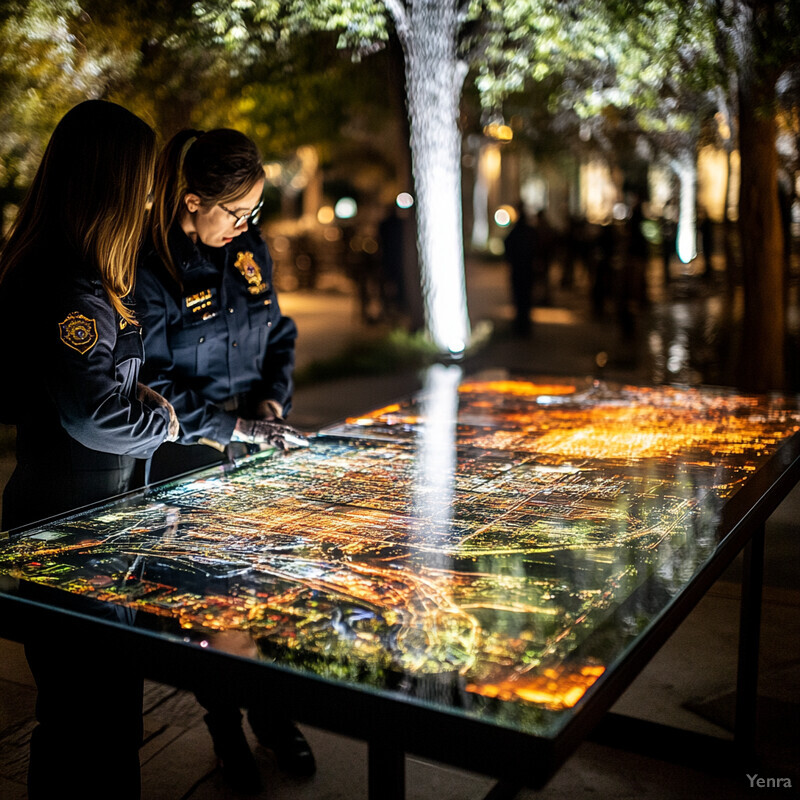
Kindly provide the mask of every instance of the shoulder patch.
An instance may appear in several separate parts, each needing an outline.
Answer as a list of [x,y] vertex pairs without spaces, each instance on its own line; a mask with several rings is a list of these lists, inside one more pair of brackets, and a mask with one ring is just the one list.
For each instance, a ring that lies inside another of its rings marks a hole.
[[71,312],[59,325],[59,335],[62,342],[82,354],[88,352],[98,341],[96,322],[93,318],[89,318],[78,312]]
[[254,258],[252,252],[246,251],[237,253],[235,266],[247,281],[249,285],[247,290],[252,294],[259,294],[268,288],[265,282],[262,281],[262,277],[261,270]]

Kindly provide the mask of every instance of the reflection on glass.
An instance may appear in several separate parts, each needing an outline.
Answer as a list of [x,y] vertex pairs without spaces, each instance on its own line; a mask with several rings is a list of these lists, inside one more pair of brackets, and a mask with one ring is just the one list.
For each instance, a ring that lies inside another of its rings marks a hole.
[[0,550],[0,574],[146,614],[165,630],[228,649],[305,672],[408,696],[546,736],[560,729],[572,709],[666,607],[718,546],[720,509],[800,428],[797,400],[691,389],[599,386],[587,381],[461,381],[458,368],[436,367],[420,396],[321,432],[304,451],[253,456],[231,471],[212,469],[116,503],[7,538]]
[[456,427],[458,407],[458,388],[462,373],[460,367],[453,365],[434,364],[427,369],[425,383],[420,402],[422,423],[419,428],[415,476],[413,514],[418,523],[416,527],[418,541],[432,544],[431,550],[435,549],[437,542],[450,534],[456,466]]
[[724,353],[720,351],[720,343],[725,327],[729,321],[726,316],[728,310],[722,296],[712,294],[707,296],[691,298],[662,305],[654,309],[652,317],[653,328],[648,335],[648,349],[652,365],[652,383],[715,384],[721,381],[720,371],[725,365]]

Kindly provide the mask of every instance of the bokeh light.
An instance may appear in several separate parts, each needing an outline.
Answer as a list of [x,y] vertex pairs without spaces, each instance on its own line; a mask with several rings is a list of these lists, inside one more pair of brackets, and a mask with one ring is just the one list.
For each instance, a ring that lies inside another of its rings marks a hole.
[[509,125],[492,123],[484,127],[484,133],[488,136],[499,141],[511,141],[513,138],[513,131]]
[[507,205],[502,205],[495,211],[494,220],[497,225],[501,227],[506,227],[516,222],[517,218],[517,213],[513,206]]
[[399,208],[404,209],[411,208],[414,204],[414,198],[410,193],[406,192],[402,192],[397,195],[396,200],[396,204]]
[[317,219],[320,224],[326,225],[332,222],[336,216],[333,207],[325,205],[327,206],[321,206],[317,213]]
[[340,219],[351,219],[357,215],[357,202],[351,197],[341,197],[336,203],[334,207],[335,216]]

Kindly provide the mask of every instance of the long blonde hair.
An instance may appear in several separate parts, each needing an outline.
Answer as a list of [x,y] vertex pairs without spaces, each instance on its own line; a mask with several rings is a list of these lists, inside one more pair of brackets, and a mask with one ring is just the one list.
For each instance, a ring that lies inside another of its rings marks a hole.
[[156,134],[143,120],[117,104],[100,100],[89,100],[76,105],[63,117],[54,130],[36,174],[0,253],[0,283],[39,245],[53,242],[67,247],[84,263],[97,270],[113,307],[128,321],[133,322],[133,315],[122,300],[133,289],[137,253],[144,228],[147,199],[152,183],[156,155]]
[[178,285],[182,283],[170,251],[168,241],[169,231],[179,218],[185,196],[190,193],[197,195],[205,207],[230,201],[245,195],[264,175],[262,159],[255,143],[244,134],[233,129],[219,128],[207,131],[185,129],[174,135],[164,147],[157,161],[152,205],[149,220],[149,231],[155,248],[170,273]]

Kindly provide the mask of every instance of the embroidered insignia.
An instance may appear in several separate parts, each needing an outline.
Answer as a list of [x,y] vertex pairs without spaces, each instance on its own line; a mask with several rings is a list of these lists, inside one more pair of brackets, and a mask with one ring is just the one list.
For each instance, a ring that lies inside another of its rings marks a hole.
[[98,335],[95,320],[89,318],[78,312],[71,312],[59,325],[59,334],[62,342],[82,354],[87,352],[98,342]]
[[253,258],[252,252],[239,252],[235,264],[236,267],[247,281],[249,285],[247,290],[252,294],[259,294],[267,289],[266,283],[262,281],[262,276],[260,268]]

